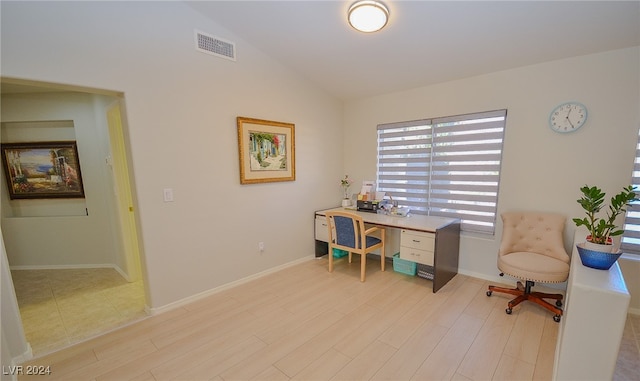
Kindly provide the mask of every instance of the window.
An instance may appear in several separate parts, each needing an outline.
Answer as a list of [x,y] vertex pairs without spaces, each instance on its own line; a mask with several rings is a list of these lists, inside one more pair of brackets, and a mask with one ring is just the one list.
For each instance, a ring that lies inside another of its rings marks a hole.
[[[625,231],[622,237],[621,244],[621,249],[625,252],[640,255],[640,202],[634,202],[627,210],[624,226]],[[639,135],[639,139],[636,145],[636,152],[631,182],[633,186],[637,188],[636,191],[640,190],[640,133]]]
[[506,110],[493,111],[432,119],[378,125],[378,155],[377,182],[378,190],[384,192],[402,205],[410,207],[412,213],[457,218],[461,219],[461,230],[494,234],[503,142],[506,119]]

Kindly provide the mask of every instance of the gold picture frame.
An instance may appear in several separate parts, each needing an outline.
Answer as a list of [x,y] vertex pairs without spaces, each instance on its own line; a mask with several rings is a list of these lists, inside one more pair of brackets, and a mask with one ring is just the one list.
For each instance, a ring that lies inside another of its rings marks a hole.
[[264,183],[269,182],[295,181],[295,124],[243,117],[237,117],[238,142],[240,171],[240,184]]

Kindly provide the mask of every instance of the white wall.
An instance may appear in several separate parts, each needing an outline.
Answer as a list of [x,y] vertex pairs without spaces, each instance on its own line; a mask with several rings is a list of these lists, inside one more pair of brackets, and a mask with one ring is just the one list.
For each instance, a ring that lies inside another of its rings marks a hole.
[[617,261],[621,270],[631,297],[629,305],[629,312],[640,316],[640,258],[624,256]]
[[[6,95],[2,97],[1,121],[8,122],[1,130],[2,143],[11,142],[76,140],[85,194],[85,199],[62,199],[10,200],[7,194],[4,174],[2,174],[2,223],[10,266],[15,268],[73,267],[103,265],[114,266],[126,271],[122,258],[118,254],[122,252],[120,248],[113,202],[113,182],[105,160],[109,151],[109,143],[106,128],[106,107],[114,98],[105,96],[76,93],[43,93],[31,94]],[[23,122],[41,122],[67,120],[73,121],[73,126],[67,129],[46,127],[48,122],[37,128],[25,128]]]
[[[498,213],[512,209],[550,211],[559,212],[567,216],[566,244],[569,249],[575,228],[570,218],[582,216],[582,211],[576,201],[579,197],[579,187],[585,184],[598,185],[611,195],[630,183],[640,118],[639,47],[540,64],[351,102],[345,105],[345,172],[353,174],[356,180],[374,179],[376,174],[376,128],[377,124],[506,108],[508,112],[504,145]],[[489,279],[497,277],[496,258],[502,226],[499,221],[495,237],[462,235],[460,265],[462,272]],[[588,122],[578,131],[570,134],[556,134],[548,126],[548,115],[556,105],[571,100],[580,101],[589,108]],[[358,142],[359,150],[351,150],[350,142]]]
[[[336,205],[340,197],[339,180],[342,176],[342,107],[340,103],[231,33],[179,2],[2,2],[2,76],[22,78],[124,92],[141,235],[151,307],[158,308],[219,286],[313,254],[313,211]],[[236,126],[237,115],[295,123],[296,181],[240,186]],[[233,62],[197,52],[194,46],[194,28],[236,43],[237,61]],[[175,202],[163,203],[162,189],[174,188]],[[265,242],[266,250],[261,255],[256,247],[259,241]]]
[[2,323],[0,337],[1,354],[0,358],[3,369],[0,379],[5,380],[16,379],[15,375],[11,376],[8,371],[10,366],[16,365],[31,357],[31,349],[25,338],[24,329],[20,317],[18,305],[15,298],[15,292],[9,267],[5,251],[2,232],[0,228],[0,289],[2,300],[2,306],[0,309],[0,320]]

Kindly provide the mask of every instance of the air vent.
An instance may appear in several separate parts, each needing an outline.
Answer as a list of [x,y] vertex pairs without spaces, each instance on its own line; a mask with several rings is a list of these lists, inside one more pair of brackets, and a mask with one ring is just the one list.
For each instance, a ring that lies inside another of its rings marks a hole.
[[235,61],[235,44],[233,43],[205,33],[195,30],[196,50],[208,54]]

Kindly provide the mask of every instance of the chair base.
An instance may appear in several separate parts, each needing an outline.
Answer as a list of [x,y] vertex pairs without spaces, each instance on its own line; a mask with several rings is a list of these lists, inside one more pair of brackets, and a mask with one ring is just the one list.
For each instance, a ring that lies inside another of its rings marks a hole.
[[[365,274],[367,258],[367,254],[355,253],[349,251],[347,259],[350,265],[353,261],[353,254],[358,254],[361,258],[361,268],[360,281],[365,283]],[[385,262],[386,256],[380,256],[381,266],[381,271],[385,271]],[[333,257],[329,257],[329,272],[332,273],[333,271]],[[333,254],[328,254],[331,255]]]
[[[514,307],[524,301],[531,301],[545,308],[550,311],[555,313],[554,318],[553,316],[554,321],[559,322],[564,311],[561,309],[563,296],[562,294],[553,294],[531,291],[531,287],[534,285],[534,281],[526,281],[525,286],[518,280],[516,288],[507,288],[490,285],[486,293],[489,297],[494,291],[507,294],[516,295],[516,297],[509,302],[506,311],[507,314],[511,314],[513,307]],[[543,299],[552,299],[556,300],[555,305],[554,305]]]

